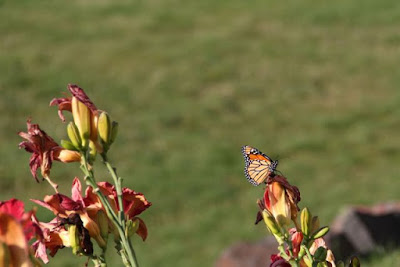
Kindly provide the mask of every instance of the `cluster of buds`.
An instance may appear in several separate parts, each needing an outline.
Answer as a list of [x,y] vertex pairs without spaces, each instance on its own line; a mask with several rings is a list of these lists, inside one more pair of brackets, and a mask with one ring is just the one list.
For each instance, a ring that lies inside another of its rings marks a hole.
[[72,97],[62,98],[55,98],[50,103],[51,106],[58,105],[60,119],[65,122],[65,117],[62,111],[68,111],[72,112],[73,120],[67,125],[67,131],[70,141],[64,140],[61,143],[64,148],[76,151],[85,152],[89,150],[89,154],[91,155],[91,160],[93,161],[97,153],[103,154],[107,152],[115,139],[118,131],[118,123],[111,120],[107,112],[99,110],[91,101],[82,89],[76,85],[68,85],[68,88],[72,95]]
[[[122,187],[122,178],[117,175],[116,170],[108,161],[107,153],[116,138],[118,129],[118,123],[111,120],[108,113],[97,108],[81,88],[76,85],[67,85],[72,97],[55,98],[50,102],[51,106],[57,105],[59,117],[65,122],[63,111],[70,111],[73,119],[67,125],[67,133],[70,140],[62,140],[60,146],[36,124],[32,124],[30,119],[27,123],[27,132],[19,132],[20,136],[25,139],[18,146],[32,154],[29,163],[32,175],[38,183],[37,172],[40,167],[42,178],[47,180],[54,189],[56,194],[45,196],[43,200],[31,200],[35,203],[52,211],[56,217],[48,223],[41,222],[33,215],[24,217],[23,224],[18,216],[14,219],[7,214],[3,214],[0,202],[0,228],[3,222],[8,222],[7,229],[17,229],[0,237],[0,265],[15,257],[13,250],[8,251],[10,236],[23,232],[25,228],[18,229],[13,224],[31,225],[36,232],[23,239],[21,252],[26,253],[25,257],[19,256],[21,260],[26,260],[28,266],[33,265],[32,254],[47,264],[48,260],[47,252],[53,257],[59,249],[70,246],[73,254],[86,256],[93,260],[96,266],[106,266],[105,257],[109,236],[113,234],[116,247],[126,266],[139,266],[130,240],[135,233],[144,241],[147,236],[147,228],[144,222],[138,216],[151,205],[144,195],[128,188]],[[53,161],[68,162],[80,162],[87,188],[83,197],[82,192],[82,186],[80,181],[76,176],[72,183],[71,198],[58,192],[58,185],[50,179],[50,171]],[[107,182],[96,182],[92,165],[97,155],[101,155],[104,164],[109,172],[114,184]],[[28,241],[36,236],[36,241],[28,248]],[[97,247],[101,249],[100,253],[95,252]],[[9,266],[26,266],[17,264]]]
[[[300,210],[298,206],[300,199],[300,192],[297,187],[290,184],[285,177],[278,175],[269,178],[265,188],[264,196],[262,200],[257,200],[260,210],[257,215],[256,224],[263,220],[269,231],[277,240],[279,253],[271,256],[271,267],[284,267],[289,266],[312,267],[316,266],[321,267],[327,267],[344,266],[343,262],[336,263],[332,252],[327,246],[323,238],[329,232],[329,226],[320,227],[318,216],[313,216],[307,207],[300,212],[300,224],[298,221],[298,214]],[[357,258],[353,258],[349,266],[354,267],[359,266],[359,262]]]

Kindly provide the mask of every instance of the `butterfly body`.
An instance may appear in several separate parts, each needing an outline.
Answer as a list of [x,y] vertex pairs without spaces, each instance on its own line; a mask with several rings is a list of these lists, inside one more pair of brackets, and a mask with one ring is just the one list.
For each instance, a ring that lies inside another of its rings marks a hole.
[[273,176],[275,171],[278,164],[278,160],[274,161],[256,148],[247,145],[242,147],[242,152],[245,159],[245,167],[244,172],[246,177],[249,182],[255,186],[259,185],[269,178]]

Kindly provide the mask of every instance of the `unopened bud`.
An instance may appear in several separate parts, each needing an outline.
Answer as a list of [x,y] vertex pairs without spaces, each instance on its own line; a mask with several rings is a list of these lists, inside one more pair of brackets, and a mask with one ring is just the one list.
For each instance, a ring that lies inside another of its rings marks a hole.
[[274,217],[268,210],[264,209],[262,212],[262,215],[265,223],[270,232],[275,235],[281,236],[282,234],[280,231],[279,227]]
[[77,150],[77,148],[72,144],[73,143],[67,140],[61,140],[61,146],[66,149],[69,150]]
[[61,149],[56,149],[53,151],[53,155],[54,159],[60,161],[64,163],[77,162],[78,162],[81,160],[81,156],[79,152],[72,150],[71,150],[60,148]]
[[139,220],[135,219],[137,220],[128,220],[126,224],[126,234],[129,238],[130,237],[137,232],[140,223]]
[[89,154],[89,158],[91,163],[93,163],[95,161],[97,154],[97,150],[96,145],[91,139],[89,142],[89,150],[90,148]]
[[73,254],[77,255],[80,250],[80,245],[78,233],[77,226],[75,225],[69,225],[68,227],[68,231],[69,239]]
[[306,206],[302,211],[301,214],[301,227],[302,233],[306,236],[308,236],[310,234],[311,218],[311,214]]
[[360,260],[355,256],[353,256],[350,261],[350,263],[349,267],[358,267],[362,266],[360,264]]
[[312,239],[314,240],[322,237],[326,234],[328,233],[329,229],[329,228],[330,227],[326,226],[324,227],[323,227],[318,230],[314,233],[313,232]]
[[99,117],[98,122],[98,127],[97,125],[98,131],[98,135],[99,133],[100,140],[105,150],[108,150],[109,142],[110,144],[112,126],[110,118],[107,112],[102,112]]
[[97,220],[100,231],[100,234],[104,240],[106,240],[108,239],[109,229],[109,225],[107,216],[104,212],[103,210],[99,210],[97,214]]
[[324,262],[326,261],[327,251],[327,249],[321,246],[322,247],[317,247],[319,248],[315,251],[314,256],[314,257],[317,261]]
[[89,108],[83,103],[79,101],[76,97],[72,97],[71,105],[73,117],[75,123],[78,129],[80,136],[82,140],[82,145],[85,149],[87,147],[89,138],[90,137],[91,123],[91,114]]
[[72,144],[75,148],[80,149],[82,146],[82,141],[79,134],[79,131],[74,122],[70,122],[67,127],[67,131],[69,139],[70,139]]
[[119,126],[118,122],[114,121],[113,120],[112,125],[110,140],[110,145],[114,142],[117,136],[118,132],[118,124]]
[[320,228],[320,224],[318,216],[313,216],[311,222],[311,229],[310,229],[311,231],[309,232],[313,233],[319,229]]
[[339,260],[340,261],[336,262],[336,267],[344,267],[345,266],[343,261]]

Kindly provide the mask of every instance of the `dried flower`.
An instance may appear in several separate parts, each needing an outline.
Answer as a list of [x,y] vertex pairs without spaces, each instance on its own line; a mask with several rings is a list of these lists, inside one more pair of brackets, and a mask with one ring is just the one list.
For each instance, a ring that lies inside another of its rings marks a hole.
[[32,153],[29,164],[33,177],[39,182],[37,175],[37,170],[40,166],[42,177],[48,180],[51,185],[56,189],[57,185],[52,182],[49,177],[51,166],[52,168],[52,161],[56,160],[64,162],[70,162],[79,161],[80,159],[79,153],[75,151],[65,149],[58,145],[45,131],[41,130],[38,124],[32,124],[30,120],[27,121],[27,132],[20,132],[18,134],[27,141],[22,141],[19,145],[20,148],[24,148],[28,152]]

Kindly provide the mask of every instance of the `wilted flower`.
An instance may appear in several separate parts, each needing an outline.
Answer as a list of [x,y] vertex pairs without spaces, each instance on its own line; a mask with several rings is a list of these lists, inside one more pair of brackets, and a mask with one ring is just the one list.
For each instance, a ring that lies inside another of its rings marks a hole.
[[290,224],[290,220],[296,221],[297,214],[299,209],[297,204],[300,200],[300,193],[297,187],[290,185],[286,179],[282,176],[275,175],[266,186],[264,196],[263,202],[263,206],[271,213],[272,213],[278,223],[282,226],[286,226]]
[[57,185],[52,182],[49,177],[50,171],[52,164],[52,160],[57,160],[63,162],[71,162],[80,161],[80,156],[78,152],[70,150],[65,149],[59,146],[45,131],[41,130],[38,124],[32,124],[29,119],[27,122],[27,132],[20,132],[18,134],[27,141],[22,141],[19,145],[20,148],[24,148],[28,152],[32,153],[29,164],[30,166],[31,172],[36,181],[39,181],[37,177],[37,169],[40,167],[43,178],[47,179],[52,186],[56,189]]
[[[136,233],[144,240],[146,239],[147,235],[147,228],[143,220],[138,217],[136,217],[152,205],[151,202],[148,202],[144,195],[128,188],[123,188],[122,192],[123,194],[123,201],[125,217],[138,225],[136,229]],[[114,186],[107,182],[99,182],[98,185],[101,192],[105,195],[114,211],[118,214],[119,208],[117,198],[117,194],[116,190]],[[88,187],[86,190],[86,196],[84,199],[85,204],[90,213],[96,213],[100,210],[104,209],[97,195],[93,191],[93,187]]]
[[96,240],[100,247],[105,247],[106,243],[100,234],[100,230],[99,227],[93,218],[89,216],[88,211],[81,195],[81,184],[78,178],[75,178],[73,182],[72,191],[72,199],[62,194],[57,194],[45,196],[44,201],[38,200],[31,200],[34,202],[52,211],[56,215],[61,218],[65,219],[69,218],[74,214],[78,214],[83,225],[89,232],[90,236]]

